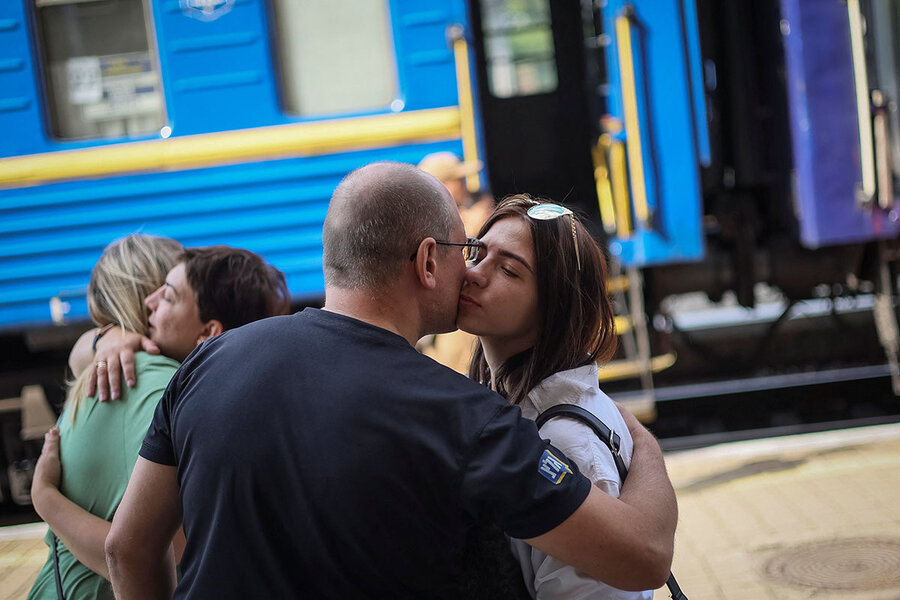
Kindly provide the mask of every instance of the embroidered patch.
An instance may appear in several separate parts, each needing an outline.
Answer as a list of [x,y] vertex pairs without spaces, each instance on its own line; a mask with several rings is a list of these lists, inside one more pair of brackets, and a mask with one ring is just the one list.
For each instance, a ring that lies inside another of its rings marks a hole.
[[540,460],[539,467],[539,473],[554,484],[560,483],[566,474],[572,474],[573,472],[569,466],[560,460],[548,450],[545,450]]

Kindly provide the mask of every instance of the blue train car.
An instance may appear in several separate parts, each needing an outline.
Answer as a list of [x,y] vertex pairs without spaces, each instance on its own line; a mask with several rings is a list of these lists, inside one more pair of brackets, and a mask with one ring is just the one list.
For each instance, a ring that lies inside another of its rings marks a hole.
[[55,323],[83,321],[87,315],[84,294],[92,265],[106,242],[136,230],[174,237],[187,245],[228,244],[256,250],[285,272],[295,301],[316,300],[322,296],[321,229],[330,193],[345,173],[367,162],[388,159],[415,163],[429,152],[445,150],[462,155],[465,120],[461,115],[454,51],[446,36],[448,26],[466,23],[465,6],[458,0],[431,2],[297,2],[256,0],[182,1],[105,0],[17,0],[0,6],[0,329],[18,330]]
[[[703,0],[610,0],[599,3],[434,1],[297,4],[286,0],[35,0],[0,5],[0,228],[0,330],[18,330],[87,317],[83,294],[90,266],[108,240],[138,230],[175,237],[188,245],[227,243],[257,250],[286,272],[295,301],[314,301],[322,295],[320,229],[330,192],[345,173],[363,163],[384,158],[414,162],[436,149],[484,159],[489,167],[483,181],[497,196],[524,190],[577,205],[609,239],[610,254],[622,266],[639,268],[694,264],[694,268],[647,271],[666,293],[686,289],[736,290],[746,305],[755,281],[783,284],[792,294],[847,273],[796,277],[752,266],[774,237],[799,252],[897,237],[892,184],[898,159],[893,44],[897,10],[881,0],[785,0],[721,5]],[[701,273],[719,267],[718,283]],[[875,27],[860,27],[869,14]]]

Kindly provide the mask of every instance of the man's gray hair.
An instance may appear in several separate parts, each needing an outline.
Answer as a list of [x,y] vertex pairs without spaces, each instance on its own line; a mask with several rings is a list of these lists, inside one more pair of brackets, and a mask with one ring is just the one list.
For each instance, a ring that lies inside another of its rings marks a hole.
[[348,289],[377,288],[394,282],[422,240],[429,237],[448,241],[455,214],[446,198],[446,188],[435,179],[410,164],[394,162],[379,162],[364,166],[348,174],[337,187],[331,199],[323,231],[325,285]]

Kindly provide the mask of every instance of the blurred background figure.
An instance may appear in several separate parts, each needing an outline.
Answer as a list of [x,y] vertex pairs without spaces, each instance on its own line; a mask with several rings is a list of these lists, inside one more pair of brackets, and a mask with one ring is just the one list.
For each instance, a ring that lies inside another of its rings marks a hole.
[[483,166],[482,161],[470,161],[464,162],[451,152],[436,152],[426,156],[417,164],[418,168],[433,176],[444,184],[454,199],[465,227],[467,236],[473,236],[480,228],[493,208],[493,202],[491,196],[480,193],[473,197],[466,185],[466,177],[480,172]]
[[458,208],[469,207],[472,199],[466,186],[465,177],[478,173],[482,168],[482,163],[478,161],[462,162],[453,152],[436,152],[426,156],[417,164],[418,168],[433,176],[443,183],[450,192],[456,203]]
[[[469,191],[466,184],[466,177],[480,172],[483,166],[481,161],[461,161],[453,152],[435,152],[424,157],[417,166],[443,183],[455,201],[465,228],[466,236],[474,236],[493,209],[493,200],[489,194],[479,194],[475,198]],[[471,334],[461,331],[456,331],[450,333],[431,336],[420,341],[417,346],[421,352],[442,364],[463,374],[467,373],[470,360],[474,351],[476,338]]]

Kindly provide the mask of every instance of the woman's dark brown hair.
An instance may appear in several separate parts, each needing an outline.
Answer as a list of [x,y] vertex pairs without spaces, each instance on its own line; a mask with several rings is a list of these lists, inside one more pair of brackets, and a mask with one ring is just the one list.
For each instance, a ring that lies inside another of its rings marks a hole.
[[[480,229],[479,237],[483,236],[499,219],[520,218],[527,224],[531,233],[534,251],[538,302],[538,334],[535,346],[509,358],[492,374],[485,359],[483,348],[479,340],[469,370],[469,377],[486,385],[494,379],[497,391],[512,403],[519,404],[535,386],[552,374],[586,365],[593,361],[604,362],[610,359],[616,348],[613,307],[606,289],[607,266],[604,252],[574,215],[566,215],[550,220],[539,220],[527,216],[527,210],[533,206],[549,202],[524,195],[505,197]],[[574,219],[578,248],[577,256],[572,231]]]
[[186,249],[181,257],[189,284],[196,295],[200,319],[205,322],[214,318],[221,322],[225,330],[235,328],[256,320],[272,316],[287,314],[290,308],[290,298],[284,275],[276,268],[268,264],[255,253],[242,249],[219,245]]

